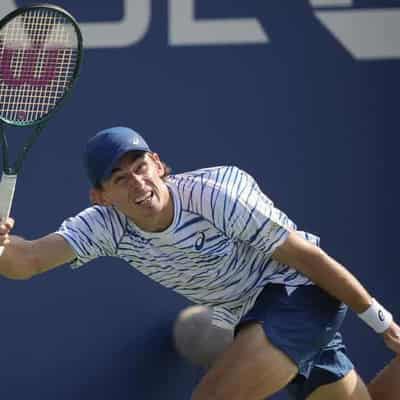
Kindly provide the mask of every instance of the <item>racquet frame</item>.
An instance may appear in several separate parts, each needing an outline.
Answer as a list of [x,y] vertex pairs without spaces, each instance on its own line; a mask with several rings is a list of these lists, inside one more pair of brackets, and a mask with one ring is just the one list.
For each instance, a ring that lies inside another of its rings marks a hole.
[[[74,17],[61,7],[49,4],[37,4],[18,8],[7,15],[0,21],[0,30],[8,23],[18,16],[32,10],[49,9],[56,11],[65,16],[72,24],[75,30],[77,41],[77,60],[73,74],[63,92],[63,96],[57,99],[55,106],[40,118],[33,121],[15,120],[11,121],[0,116],[0,144],[2,148],[3,172],[0,183],[0,220],[4,222],[9,216],[14,195],[17,178],[23,163],[29,151],[43,130],[48,120],[66,99],[70,95],[71,90],[79,75],[80,67],[82,62],[83,46],[82,35],[78,24]],[[9,147],[5,129],[7,125],[19,128],[22,127],[30,127],[34,130],[27,138],[14,163],[11,165],[9,157]],[[0,257],[5,248],[0,246]]]

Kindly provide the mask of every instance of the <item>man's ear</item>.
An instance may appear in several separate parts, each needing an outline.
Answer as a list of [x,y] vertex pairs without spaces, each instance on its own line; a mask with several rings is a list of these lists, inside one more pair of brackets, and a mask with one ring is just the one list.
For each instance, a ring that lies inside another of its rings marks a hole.
[[89,197],[92,205],[96,205],[107,206],[111,205],[105,198],[104,194],[102,190],[97,188],[91,188],[89,193]]
[[150,156],[153,160],[157,166],[157,167],[159,171],[160,176],[163,176],[165,173],[165,169],[163,164],[160,159],[158,154],[156,153],[150,153]]

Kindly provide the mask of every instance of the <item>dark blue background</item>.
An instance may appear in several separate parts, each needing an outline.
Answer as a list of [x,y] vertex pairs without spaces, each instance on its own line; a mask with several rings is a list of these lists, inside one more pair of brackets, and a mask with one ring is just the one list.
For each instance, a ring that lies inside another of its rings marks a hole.
[[[196,7],[197,18],[224,18],[257,17],[270,37],[271,43],[255,45],[174,47],[168,45],[167,2],[153,2],[150,30],[138,44],[125,48],[90,49],[86,51],[80,79],[70,99],[49,124],[28,158],[19,180],[12,214],[17,220],[15,232],[31,239],[55,230],[64,219],[88,206],[88,185],[80,159],[87,139],[100,129],[115,125],[127,125],[141,132],[155,151],[177,172],[213,165],[235,164],[253,174],[267,194],[303,229],[321,235],[323,248],[353,271],[376,297],[398,316],[399,310],[395,283],[400,277],[396,248],[398,191],[397,186],[399,61],[393,60],[356,61],[316,19],[308,1],[284,2],[275,0],[238,2],[202,0]],[[6,399],[90,399],[187,399],[201,372],[178,358],[171,344],[171,326],[177,312],[189,303],[150,281],[122,262],[111,259],[100,259],[74,273],[64,267],[24,282],[1,279],[0,302],[1,321],[0,336],[0,397]],[[362,376],[368,381],[391,357],[382,341],[351,314],[343,329],[351,355]],[[88,2],[65,0],[56,3],[67,8],[80,22],[117,21],[123,16],[123,1]],[[355,6],[366,7],[377,3],[358,1]],[[27,131],[11,129],[16,139]]]

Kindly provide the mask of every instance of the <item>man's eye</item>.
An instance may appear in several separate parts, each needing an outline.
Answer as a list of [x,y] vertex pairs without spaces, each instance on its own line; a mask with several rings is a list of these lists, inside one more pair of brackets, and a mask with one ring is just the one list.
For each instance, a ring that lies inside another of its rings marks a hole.
[[124,181],[125,177],[126,176],[120,175],[122,176],[119,176],[114,179],[114,183],[117,184],[118,184]]
[[146,167],[146,163],[143,163],[139,164],[139,165],[137,169],[138,172],[142,172],[145,171]]

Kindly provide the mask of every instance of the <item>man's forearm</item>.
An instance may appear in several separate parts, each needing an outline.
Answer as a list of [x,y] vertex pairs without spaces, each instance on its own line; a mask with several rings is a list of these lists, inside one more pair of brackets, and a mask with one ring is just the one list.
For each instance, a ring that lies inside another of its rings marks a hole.
[[317,285],[334,297],[345,303],[358,314],[366,310],[371,304],[372,300],[370,295],[357,279],[343,266],[328,255],[321,249],[306,241],[292,232],[285,243],[274,252],[273,257],[280,262],[296,269],[308,277]]
[[0,274],[8,278],[13,279],[26,279],[32,277],[32,272],[29,264],[30,242],[19,236],[11,235],[10,238],[10,242],[5,247],[4,253],[0,257]]
[[312,261],[307,265],[301,268],[301,272],[308,276],[316,284],[333,296],[346,304],[354,311],[358,314],[363,312],[371,305],[372,299],[370,295],[356,277],[352,274],[343,266],[321,250],[319,250],[320,254],[316,259]]

